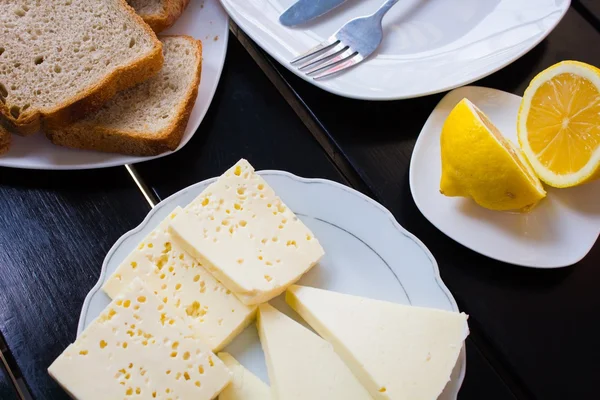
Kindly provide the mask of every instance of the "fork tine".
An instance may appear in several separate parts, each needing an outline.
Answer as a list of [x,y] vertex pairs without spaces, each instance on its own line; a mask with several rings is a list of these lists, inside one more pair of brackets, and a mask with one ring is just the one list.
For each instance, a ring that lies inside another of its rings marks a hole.
[[335,74],[341,71],[351,67],[361,62],[364,58],[358,54],[354,57],[352,57],[330,68],[329,69],[313,75],[313,79],[317,80],[322,79]]
[[306,72],[308,76],[320,75],[322,72],[327,71],[331,68],[335,68],[337,65],[349,60],[358,55],[358,53],[349,48],[348,49],[332,58],[331,58],[324,64],[322,64]]
[[331,37],[304,53],[298,56],[289,62],[292,64],[295,64],[305,59],[322,52],[337,44],[339,41],[333,35]]
[[322,53],[317,56],[310,59],[305,63],[298,66],[301,71],[305,71],[307,69],[314,69],[319,66],[342,53],[348,49],[348,46],[347,46],[340,42],[340,43],[331,48],[323,53]]

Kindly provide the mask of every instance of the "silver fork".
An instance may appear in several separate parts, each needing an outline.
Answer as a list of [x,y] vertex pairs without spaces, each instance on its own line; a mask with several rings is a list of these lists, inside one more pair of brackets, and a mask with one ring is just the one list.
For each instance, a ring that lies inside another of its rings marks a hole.
[[322,79],[354,66],[364,60],[378,48],[383,38],[382,20],[384,16],[399,0],[386,0],[382,6],[372,15],[361,17],[351,20],[325,41],[291,61],[291,64],[315,79]]

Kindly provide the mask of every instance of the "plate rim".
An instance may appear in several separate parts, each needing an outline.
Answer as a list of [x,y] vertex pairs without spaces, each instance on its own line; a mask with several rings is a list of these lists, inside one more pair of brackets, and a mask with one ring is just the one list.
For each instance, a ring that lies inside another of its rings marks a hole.
[[[452,294],[442,279],[437,261],[431,252],[420,239],[400,225],[391,212],[381,204],[360,192],[350,187],[328,179],[318,178],[304,178],[286,171],[268,169],[256,172],[262,176],[281,176],[303,184],[310,183],[318,183],[332,186],[345,191],[350,194],[358,197],[383,214],[389,220],[399,233],[415,243],[427,257],[431,264],[433,277],[438,287],[447,298],[453,311],[459,312],[460,310]],[[218,179],[218,177],[212,177],[190,185],[172,194],[161,201],[152,208],[140,224],[123,234],[113,245],[107,253],[102,263],[100,275],[96,283],[87,294],[82,306],[78,323],[76,336],[79,337],[85,328],[85,320],[88,313],[91,300],[101,288],[107,277],[107,267],[114,254],[125,240],[141,231],[161,208],[167,206],[176,198],[199,186],[208,185]],[[466,373],[466,341],[459,356],[462,365],[456,381],[456,396],[462,386]]]
[[422,97],[452,90],[469,84],[486,77],[504,68],[522,57],[543,41],[556,27],[563,19],[570,8],[572,0],[565,0],[564,6],[559,17],[547,30],[528,46],[514,56],[505,60],[487,72],[463,80],[457,83],[437,89],[415,94],[403,94],[394,93],[378,95],[374,94],[357,94],[346,92],[330,86],[326,84],[327,80],[319,81],[307,76],[291,66],[288,60],[284,60],[280,54],[271,51],[262,46],[260,41],[250,32],[249,32],[229,8],[228,2],[232,0],[219,0],[224,9],[229,16],[242,31],[247,35],[264,51],[276,60],[281,65],[296,76],[302,79],[306,82],[330,93],[343,97],[357,100],[378,101],[387,101],[402,100]]
[[[215,71],[216,78],[213,87],[208,91],[208,105],[200,115],[198,125],[187,139],[182,139],[182,141],[176,149],[172,151],[168,151],[154,156],[142,156],[120,155],[128,159],[124,161],[113,160],[101,164],[53,165],[40,166],[4,165],[0,155],[0,167],[4,168],[45,171],[70,171],[93,170],[109,168],[128,165],[132,165],[165,157],[173,154],[179,151],[188,144],[198,131],[207,113],[210,108],[220,82],[226,59],[230,32],[229,25],[229,15],[219,0],[207,0],[212,2],[218,7],[223,8],[223,25],[226,27],[224,35],[220,34],[219,41],[222,40],[224,51],[218,62],[219,67]],[[169,33],[161,32],[157,36],[163,36]],[[205,39],[199,38],[194,38],[202,41]],[[36,136],[43,133],[36,132]],[[202,87],[202,79],[199,86]],[[194,108],[198,105],[194,104]]]
[[521,99],[521,96],[498,89],[475,85],[470,85],[457,88],[449,92],[437,103],[424,124],[419,134],[413,150],[411,160],[409,166],[409,184],[412,198],[421,213],[436,229],[455,242],[468,249],[489,258],[505,263],[521,267],[541,270],[565,268],[573,265],[584,259],[592,249],[600,236],[600,231],[597,235],[595,240],[583,255],[579,255],[568,262],[556,263],[547,263],[543,265],[532,265],[524,262],[516,261],[494,255],[487,251],[482,251],[474,248],[463,240],[459,240],[449,233],[439,227],[428,215],[427,209],[423,207],[419,196],[416,196],[413,187],[415,185],[416,175],[414,165],[416,157],[413,156],[423,151],[420,149],[424,144],[423,133],[430,123],[436,109],[450,96],[459,91],[473,90],[499,92],[504,95],[508,95]]

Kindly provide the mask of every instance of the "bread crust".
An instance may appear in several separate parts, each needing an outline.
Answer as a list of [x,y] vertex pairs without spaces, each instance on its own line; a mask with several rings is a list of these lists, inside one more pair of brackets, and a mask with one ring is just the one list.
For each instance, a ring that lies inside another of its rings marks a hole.
[[13,132],[25,136],[32,134],[43,128],[53,129],[67,125],[83,117],[88,113],[98,109],[118,92],[131,87],[150,78],[159,72],[163,64],[162,44],[158,39],[155,34],[143,21],[127,3],[126,0],[116,0],[131,17],[138,22],[149,35],[155,45],[149,54],[140,57],[128,65],[119,67],[114,70],[110,74],[72,98],[47,110],[28,110],[15,119],[11,114],[6,104],[0,104],[0,116],[4,124]]
[[160,154],[170,150],[176,150],[182,138],[197,97],[201,77],[202,65],[202,42],[189,36],[183,35],[162,36],[165,37],[183,37],[195,44],[197,61],[194,80],[186,93],[183,101],[177,110],[177,117],[164,129],[158,132],[148,134],[137,132],[123,131],[92,124],[88,124],[83,121],[74,124],[57,130],[48,130],[45,135],[53,144],[74,148],[141,156],[151,156]]
[[11,140],[11,135],[8,130],[6,130],[1,124],[0,127],[0,155],[1,155],[5,153],[9,150],[12,139]]
[[165,8],[163,12],[159,14],[147,15],[142,15],[142,17],[147,24],[157,33],[158,33],[172,26],[181,15],[189,3],[190,0],[166,0]]

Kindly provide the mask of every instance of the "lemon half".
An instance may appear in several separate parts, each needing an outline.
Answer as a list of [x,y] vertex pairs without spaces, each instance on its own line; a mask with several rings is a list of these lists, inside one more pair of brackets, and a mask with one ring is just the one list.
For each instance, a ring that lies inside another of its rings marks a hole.
[[494,210],[528,210],[546,196],[544,188],[520,150],[502,135],[482,111],[468,100],[464,99],[456,105],[447,118],[443,126],[441,136],[441,150],[442,172],[440,187],[441,193],[447,196],[460,196],[470,198],[483,207]]
[[564,61],[544,70],[534,78],[525,92],[521,105],[518,118],[518,129],[520,146],[541,180],[554,187],[567,187],[579,185],[600,177],[600,70],[590,65],[574,61]]

